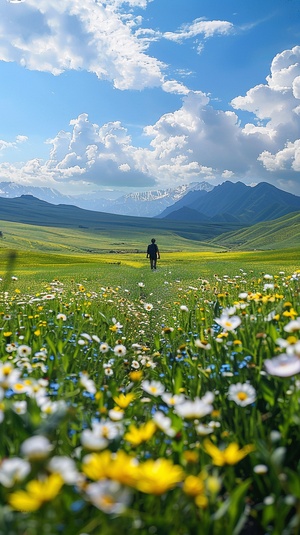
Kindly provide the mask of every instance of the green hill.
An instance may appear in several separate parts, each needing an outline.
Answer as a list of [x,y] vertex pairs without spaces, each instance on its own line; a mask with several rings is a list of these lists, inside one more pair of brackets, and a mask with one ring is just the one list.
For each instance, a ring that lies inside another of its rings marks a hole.
[[[89,229],[92,233],[107,234],[117,237],[123,237],[127,240],[133,239],[134,234],[138,232],[148,236],[153,234],[157,236],[164,233],[169,233],[177,235],[189,240],[206,241],[224,232],[236,230],[243,227],[239,224],[225,223],[206,223],[171,221],[164,221],[154,218],[145,218],[129,216],[125,216],[86,210],[70,205],[54,205],[36,198],[30,195],[26,195],[16,198],[0,198],[0,216],[2,220],[40,226],[80,229]],[[5,232],[5,224],[1,225],[0,231]]]
[[277,219],[256,224],[250,227],[236,231],[223,234],[210,241],[210,244],[218,245],[232,249],[239,250],[251,250],[256,249],[267,250],[299,247],[300,241],[300,212],[294,212]]
[[[106,229],[80,228],[69,228],[31,225],[0,220],[0,230],[4,234],[0,241],[0,251],[15,250],[22,251],[69,255],[76,255],[118,253],[145,253],[147,245],[152,237],[152,229],[140,227],[110,227]],[[174,231],[162,228],[156,228],[154,234],[158,241],[160,249],[166,252],[187,251],[215,251],[222,250],[222,247],[199,240],[185,238]]]

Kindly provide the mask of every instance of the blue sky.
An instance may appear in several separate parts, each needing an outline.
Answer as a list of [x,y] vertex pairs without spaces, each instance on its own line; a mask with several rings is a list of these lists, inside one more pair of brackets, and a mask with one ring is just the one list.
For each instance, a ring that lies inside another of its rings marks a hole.
[[20,184],[52,187],[69,194],[106,189],[136,191],[171,187],[205,180],[215,185],[227,180],[242,181],[248,184],[266,181],[300,196],[300,5],[298,0],[109,0],[2,0],[0,7],[0,181],[14,181]]

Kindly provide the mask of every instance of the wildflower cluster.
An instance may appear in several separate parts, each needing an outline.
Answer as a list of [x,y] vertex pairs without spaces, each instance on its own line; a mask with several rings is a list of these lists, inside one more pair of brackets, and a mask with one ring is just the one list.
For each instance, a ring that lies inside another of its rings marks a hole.
[[238,275],[200,279],[186,289],[179,281],[172,281],[172,300],[151,303],[146,284],[138,282],[139,296],[130,300],[130,292],[123,287],[88,289],[83,283],[71,288],[54,280],[36,295],[2,292],[0,306],[0,493],[1,501],[0,532],[22,533],[26,524],[30,535],[63,534],[160,533],[187,535],[200,532],[229,535],[252,528],[254,532],[295,534],[300,528],[300,501],[297,451],[300,445],[299,417],[300,329],[299,289],[300,273],[271,275],[265,273],[257,280],[242,269]]

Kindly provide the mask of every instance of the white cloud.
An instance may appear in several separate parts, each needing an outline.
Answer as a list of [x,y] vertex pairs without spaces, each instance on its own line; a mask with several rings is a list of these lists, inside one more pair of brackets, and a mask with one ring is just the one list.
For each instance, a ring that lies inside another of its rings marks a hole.
[[233,24],[229,22],[225,21],[215,20],[209,21],[198,18],[200,19],[195,19],[192,23],[186,24],[181,27],[179,31],[175,32],[165,32],[163,35],[164,38],[173,41],[180,42],[184,40],[189,38],[193,38],[199,35],[203,35],[205,39],[212,37],[216,34],[225,35],[230,33],[233,28]]
[[[244,133],[258,138],[262,135],[262,143],[261,150],[257,157],[263,168],[269,172],[269,180],[282,180],[282,171],[289,171],[286,175],[287,180],[291,181],[290,171],[294,171],[295,188],[300,192],[299,138],[300,126],[300,46],[295,46],[290,50],[286,50],[276,55],[271,64],[271,72],[266,79],[267,83],[258,85],[247,92],[246,96],[233,99],[232,103],[233,107],[254,113],[258,119],[264,122],[264,126],[257,126],[253,124],[247,124],[244,129]],[[262,145],[266,135],[270,139],[269,147]]]
[[15,141],[10,141],[0,140],[0,152],[2,152],[8,149],[15,149],[17,148],[19,144],[25,143],[28,139],[28,137],[26,136],[21,135],[17,135],[15,139]]
[[183,84],[174,80],[168,80],[170,81],[166,81],[162,84],[162,88],[165,92],[169,93],[185,95],[189,93],[190,90]]
[[50,72],[56,76],[68,69],[84,69],[97,75],[99,79],[111,80],[117,89],[142,89],[146,87],[160,86],[164,64],[147,54],[147,44],[141,40],[133,33],[133,29],[138,21],[132,13],[122,14],[122,4],[132,7],[146,8],[146,0],[130,0],[129,2],[109,0],[104,4],[93,0],[74,0],[70,2],[54,0],[27,0],[19,6],[4,2],[0,3],[0,59],[6,61],[14,61],[29,69]]
[[272,154],[268,151],[263,151],[258,158],[264,166],[268,171],[279,171],[292,170],[300,173],[300,138],[293,143],[288,141],[285,146],[282,150],[279,150],[276,154]]
[[[127,129],[118,121],[99,125],[92,122],[85,113],[70,121],[70,131],[61,131],[52,139],[46,142],[51,145],[47,162],[36,159],[14,167],[4,163],[0,167],[0,176],[17,180],[56,180],[58,184],[87,181],[99,185],[141,187],[165,187],[197,180],[208,179],[217,182],[223,179],[240,180],[250,183],[266,180],[284,189],[285,183],[291,191],[300,194],[300,119],[299,78],[300,46],[276,55],[271,66],[271,73],[266,79],[266,83],[249,89],[245,96],[238,96],[231,102],[235,111],[214,109],[208,95],[200,91],[188,91],[185,86],[174,81],[165,82],[163,89],[182,94],[182,105],[179,109],[161,116],[157,122],[144,128],[144,135],[149,144],[139,147],[134,145]],[[254,121],[242,126],[238,113],[240,109],[254,114]]]
[[[26,0],[26,2],[0,2],[0,60],[18,63],[27,69],[48,72],[58,76],[66,70],[84,70],[96,74],[99,79],[111,81],[115,88],[122,90],[134,89],[139,90],[149,87],[158,87],[165,82],[165,72],[167,65],[150,55],[148,50],[150,43],[163,38],[178,42],[201,35],[206,39],[215,35],[226,35],[234,28],[230,22],[215,20],[211,21],[199,19],[185,25],[177,32],[162,33],[158,30],[142,28],[143,17],[134,13],[135,9],[146,9],[150,0],[107,0],[103,2],[92,0],[74,0],[70,1],[48,0]],[[199,53],[202,46],[198,44]],[[178,93],[177,86],[174,93]]]

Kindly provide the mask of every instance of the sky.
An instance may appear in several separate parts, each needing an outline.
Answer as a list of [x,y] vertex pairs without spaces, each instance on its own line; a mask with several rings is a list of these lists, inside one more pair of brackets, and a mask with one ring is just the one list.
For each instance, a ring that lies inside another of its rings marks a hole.
[[69,195],[108,190],[125,192],[174,188],[180,185],[206,181],[215,186],[227,180],[253,185],[263,181],[300,196],[300,0],[4,0],[0,0],[0,181],[12,181],[22,185],[50,187]]

